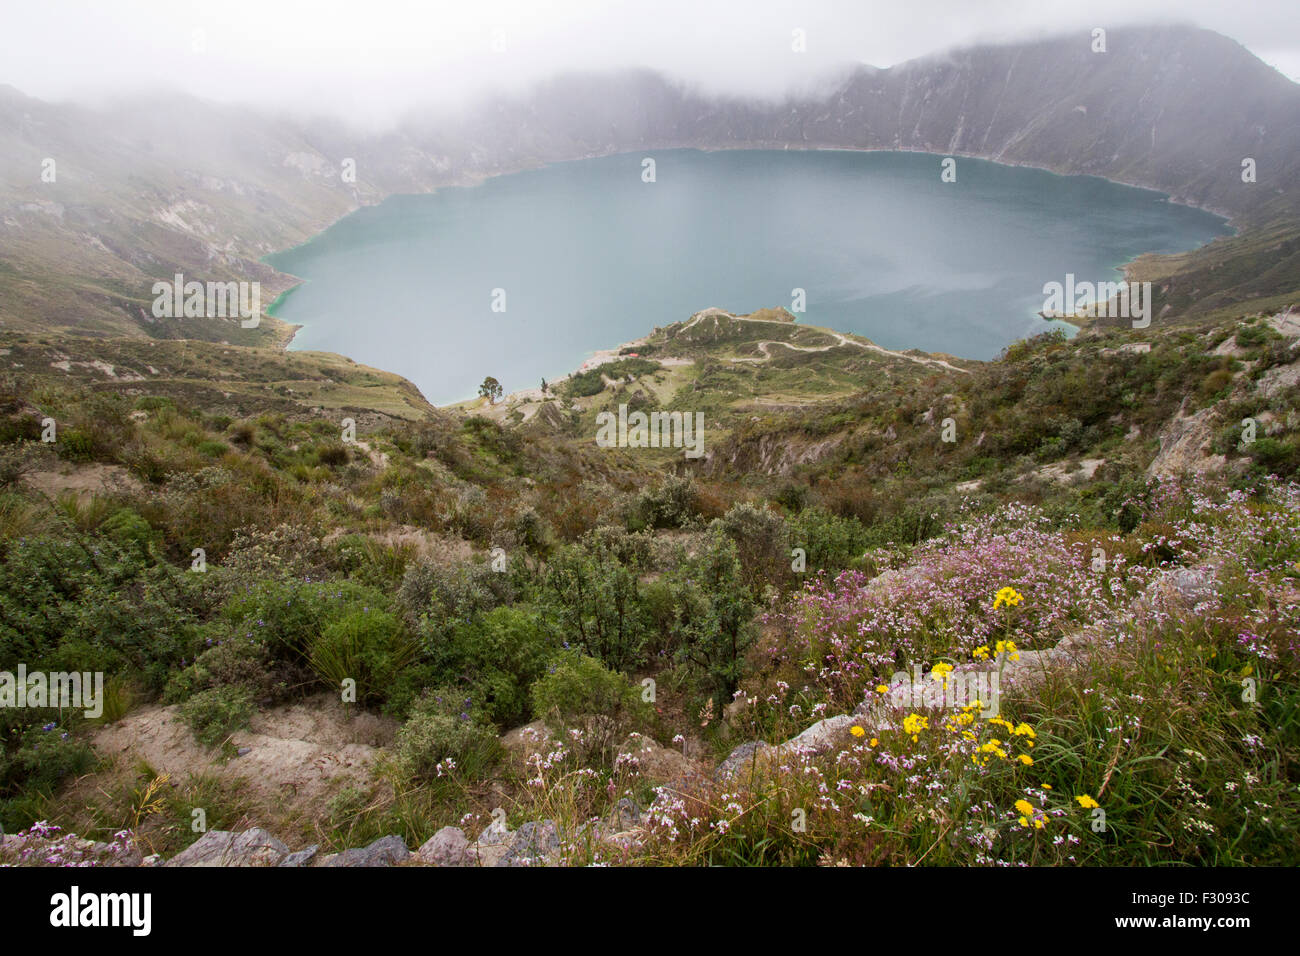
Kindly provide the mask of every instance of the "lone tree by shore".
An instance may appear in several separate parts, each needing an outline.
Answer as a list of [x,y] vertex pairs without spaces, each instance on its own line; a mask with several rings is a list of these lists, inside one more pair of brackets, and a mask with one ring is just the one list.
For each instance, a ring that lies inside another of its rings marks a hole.
[[500,399],[503,393],[503,389],[498,380],[491,376],[487,376],[479,388],[479,395],[488,400],[490,404],[495,404],[496,401]]

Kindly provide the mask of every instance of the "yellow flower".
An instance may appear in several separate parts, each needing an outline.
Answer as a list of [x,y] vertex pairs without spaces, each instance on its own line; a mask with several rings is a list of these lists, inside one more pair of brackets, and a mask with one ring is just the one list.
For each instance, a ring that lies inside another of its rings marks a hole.
[[987,660],[989,656],[989,648],[986,644],[977,648],[972,651],[972,656],[979,660]]
[[1031,803],[1023,799],[1021,799],[1015,802],[1015,809],[1019,811],[1024,817],[1032,816],[1036,810]]
[[884,694],[888,692],[888,686],[883,684],[875,686],[876,693]]
[[1097,808],[1099,805],[1090,795],[1082,795],[1075,798],[1081,807],[1085,809]]
[[1031,766],[1034,762],[1032,758],[1026,754],[1021,754],[1023,755],[1019,755],[1017,759],[1025,766]]
[[876,747],[878,744],[878,738],[873,737],[868,744],[872,747]]
[[930,675],[933,679],[943,681],[946,685],[947,679],[947,674],[953,671],[953,665],[946,663],[938,663],[932,669]]
[[903,728],[904,732],[914,736],[929,727],[927,718],[914,713],[904,719],[903,724]]
[[1041,787],[1045,790],[1049,790],[1053,789],[1052,785],[1044,783]]
[[860,726],[855,725],[850,728],[850,733],[857,738],[861,738],[865,736],[865,730]]
[[994,611],[1004,606],[1013,607],[1019,605],[1023,600],[1023,596],[1013,588],[1009,587],[1004,587],[995,594]]
[[1027,736],[1031,739],[1036,739],[1036,735],[1032,728],[1027,724],[1022,722],[1014,728],[1013,733],[1017,735]]

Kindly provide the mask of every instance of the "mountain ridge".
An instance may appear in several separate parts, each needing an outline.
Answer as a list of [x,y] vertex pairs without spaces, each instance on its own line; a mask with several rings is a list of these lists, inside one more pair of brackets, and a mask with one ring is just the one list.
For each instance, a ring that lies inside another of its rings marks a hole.
[[[1086,34],[949,51],[883,69],[858,67],[828,96],[772,103],[698,95],[651,71],[566,75],[544,82],[526,95],[491,99],[471,113],[411,115],[398,132],[359,135],[328,119],[302,122],[187,97],[122,101],[99,110],[9,96],[0,102],[0,154],[9,160],[0,187],[0,318],[8,327],[66,326],[90,333],[202,338],[241,344],[284,344],[290,332],[271,320],[252,332],[199,321],[160,327],[141,314],[152,281],[179,272],[262,282],[267,302],[296,282],[259,262],[266,253],[305,241],[341,216],[397,192],[422,192],[567,159],[666,147],[909,149],[1099,176],[1166,192],[1176,201],[1228,213],[1246,234],[1200,249],[1163,274],[1156,305],[1195,311],[1187,290],[1212,291],[1222,261],[1274,279],[1222,290],[1227,302],[1299,291],[1300,220],[1300,88],[1225,36],[1184,26],[1110,31],[1107,54],[1090,53]],[[1247,155],[1257,161],[1260,183],[1241,183],[1240,164]],[[53,308],[41,288],[57,287],[77,308]],[[59,181],[40,182],[41,161],[48,156],[58,161]],[[340,164],[355,160],[356,182],[344,182]],[[1262,243],[1254,233],[1268,228],[1278,237]]]

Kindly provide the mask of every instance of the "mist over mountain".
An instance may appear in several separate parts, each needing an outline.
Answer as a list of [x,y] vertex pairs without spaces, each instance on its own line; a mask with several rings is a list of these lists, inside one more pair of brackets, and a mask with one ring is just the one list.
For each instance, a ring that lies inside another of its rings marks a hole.
[[[143,309],[152,280],[198,269],[215,278],[258,279],[273,295],[293,284],[256,260],[270,252],[303,241],[350,210],[397,192],[420,192],[555,161],[653,148],[830,148],[919,150],[1101,176],[1166,192],[1176,200],[1226,213],[1236,224],[1280,229],[1266,248],[1214,244],[1213,256],[1250,256],[1253,280],[1224,291],[1228,301],[1276,292],[1297,261],[1293,229],[1300,217],[1300,88],[1235,42],[1205,29],[1170,25],[1110,31],[1106,53],[1093,52],[1087,34],[937,53],[887,69],[857,68],[824,94],[775,101],[704,95],[654,72],[637,70],[560,75],[523,94],[490,98],[470,107],[415,112],[389,133],[364,135],[328,118],[310,121],[182,97],[133,98],[102,109],[42,103],[11,88],[0,89],[0,318],[10,325],[51,323],[89,330],[209,337],[211,325],[176,323],[161,329]],[[251,343],[277,333],[271,324],[258,330],[217,329],[218,337]],[[55,309],[37,287],[52,281],[69,293]],[[56,162],[57,182],[41,182],[42,162]],[[1242,162],[1255,161],[1258,182],[1242,182]],[[1180,301],[1176,276],[1163,288],[1170,302]],[[346,160],[355,161],[355,183],[342,176]],[[1195,271],[1210,251],[1179,267]]]

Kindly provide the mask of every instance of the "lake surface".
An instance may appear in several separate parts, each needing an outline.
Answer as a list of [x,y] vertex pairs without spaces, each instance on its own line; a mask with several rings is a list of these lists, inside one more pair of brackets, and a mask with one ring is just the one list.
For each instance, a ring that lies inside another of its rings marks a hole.
[[[806,290],[806,309],[798,321],[861,334],[890,349],[916,348],[981,359],[995,357],[1007,344],[1055,325],[1040,318],[1046,282],[1118,281],[1117,267],[1143,252],[1183,252],[1229,232],[1224,220],[1209,213],[1169,203],[1161,194],[1098,180],[958,158],[956,183],[940,182],[940,156],[903,152],[663,150],[562,163],[431,194],[394,196],[348,216],[305,245],[267,257],[273,267],[307,280],[276,303],[275,316],[302,325],[292,347],[334,351],[410,378],[434,404],[471,398],[486,375],[496,376],[508,393],[572,371],[596,349],[613,347],[714,305],[736,313],[792,304],[792,289]],[[656,182],[642,181],[642,159],[654,156]],[[494,290],[505,290],[505,312],[493,311]]]

